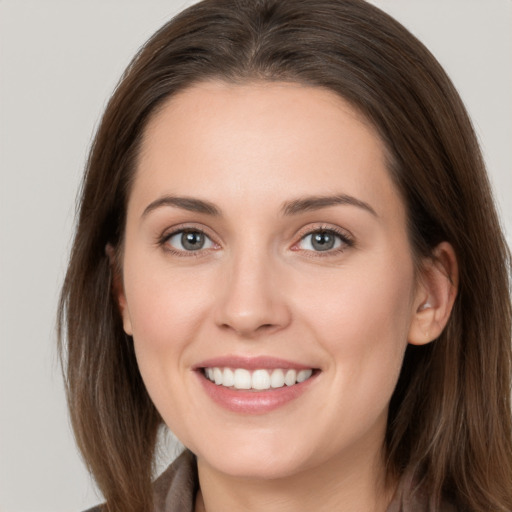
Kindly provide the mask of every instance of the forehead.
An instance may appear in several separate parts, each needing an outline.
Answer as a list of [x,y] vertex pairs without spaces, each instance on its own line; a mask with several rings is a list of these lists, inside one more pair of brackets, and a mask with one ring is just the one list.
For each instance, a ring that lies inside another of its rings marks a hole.
[[283,201],[283,194],[294,195],[346,193],[357,196],[362,200],[385,204],[391,200],[399,200],[386,166],[386,149],[376,132],[363,116],[346,101],[332,91],[293,83],[268,83],[228,84],[221,82],[208,82],[195,85],[173,96],[153,116],[145,129],[133,190],[135,195],[147,197],[165,193],[203,196],[213,201],[237,197],[250,203],[261,199]]

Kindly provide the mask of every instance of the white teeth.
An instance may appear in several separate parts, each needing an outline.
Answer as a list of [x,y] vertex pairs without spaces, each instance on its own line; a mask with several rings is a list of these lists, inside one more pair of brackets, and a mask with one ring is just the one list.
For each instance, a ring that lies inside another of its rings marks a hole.
[[300,370],[297,375],[297,382],[299,383],[304,381],[308,379],[312,374],[312,370],[310,369],[306,370]]
[[213,374],[214,376],[214,380],[215,384],[219,385],[223,383],[223,373],[221,369],[219,368],[214,368]]
[[312,369],[295,370],[291,369],[283,370],[285,369],[257,369],[252,372],[246,369],[240,368],[236,369],[215,367],[204,368],[205,377],[216,384],[242,390],[267,390],[271,388],[280,388],[284,386],[291,386],[303,382],[311,377],[313,373]]
[[251,389],[251,385],[252,383],[251,379],[251,375],[249,371],[245,369],[236,369],[234,372],[234,387],[237,389]]
[[269,373],[265,370],[255,370],[252,375],[252,388],[258,390],[270,389],[270,377]]
[[295,384],[296,382],[296,377],[297,373],[295,370],[291,369],[288,369],[285,376],[285,383],[287,386],[291,386]]
[[273,370],[270,379],[270,384],[272,388],[279,388],[284,386],[285,380],[284,374],[283,370],[279,369]]
[[227,387],[235,386],[234,385],[235,381],[234,372],[229,368],[225,368],[223,374],[223,380],[222,384]]

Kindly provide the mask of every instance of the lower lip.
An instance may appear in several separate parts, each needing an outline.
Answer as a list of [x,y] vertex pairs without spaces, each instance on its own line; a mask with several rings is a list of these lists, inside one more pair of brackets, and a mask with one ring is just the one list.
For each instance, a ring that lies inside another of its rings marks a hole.
[[307,380],[292,386],[285,386],[263,391],[238,390],[217,385],[205,377],[202,371],[196,371],[198,377],[206,393],[215,403],[232,412],[248,414],[263,414],[272,411],[281,407],[301,396],[310,386],[317,376],[316,372]]

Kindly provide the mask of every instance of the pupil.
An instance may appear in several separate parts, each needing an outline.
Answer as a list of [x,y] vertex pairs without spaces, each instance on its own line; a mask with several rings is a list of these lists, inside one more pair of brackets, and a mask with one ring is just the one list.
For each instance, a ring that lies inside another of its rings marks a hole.
[[199,232],[184,232],[181,238],[181,242],[183,247],[188,250],[198,250],[202,248],[204,244],[204,235]]
[[312,245],[316,250],[320,251],[324,251],[332,249],[335,241],[333,236],[328,232],[318,232],[313,235],[312,240]]

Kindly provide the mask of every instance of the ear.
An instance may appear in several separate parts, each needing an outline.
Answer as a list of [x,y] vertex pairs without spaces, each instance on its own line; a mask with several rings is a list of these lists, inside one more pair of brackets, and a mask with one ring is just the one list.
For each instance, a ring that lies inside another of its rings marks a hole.
[[126,334],[132,336],[132,328],[131,321],[125,295],[123,281],[120,266],[118,263],[117,256],[114,248],[111,244],[107,244],[105,248],[105,252],[109,259],[109,262],[112,275],[112,294],[116,302],[123,321],[123,328]]
[[457,293],[458,285],[458,266],[455,251],[449,242],[443,242],[435,248],[432,257],[423,262],[415,296],[413,315],[408,340],[412,345],[424,345],[434,340],[441,334],[447,323],[450,316]]

